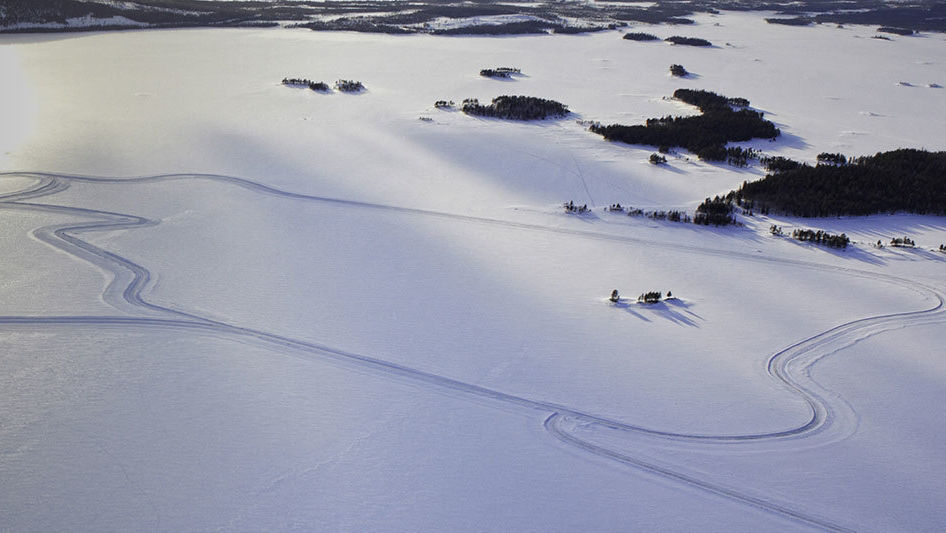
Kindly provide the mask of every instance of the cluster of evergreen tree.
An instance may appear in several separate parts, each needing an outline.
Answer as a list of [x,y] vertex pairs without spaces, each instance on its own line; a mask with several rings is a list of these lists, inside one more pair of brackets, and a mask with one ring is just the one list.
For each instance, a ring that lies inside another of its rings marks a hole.
[[688,223],[692,222],[691,217],[683,211],[675,210],[664,211],[662,210],[657,210],[647,213],[648,217],[654,220],[667,220],[671,222],[679,222]]
[[293,27],[302,27],[310,29],[314,31],[352,31],[364,33],[370,33],[396,35],[410,34],[415,33],[415,31],[396,25],[374,22],[357,16],[355,17],[344,17],[328,20],[313,21]]
[[284,78],[281,83],[288,86],[307,87],[313,91],[326,92],[330,91],[330,87],[324,82],[315,82],[311,80],[302,78]]
[[658,303],[663,296],[661,291],[649,291],[641,294],[638,298],[638,302],[650,304]]
[[665,156],[655,153],[650,155],[649,162],[656,165],[664,164],[668,161]]
[[679,36],[672,36],[664,39],[666,42],[670,42],[674,44],[681,45],[704,47],[708,47],[713,46],[711,42],[704,39],[698,38],[687,37]]
[[609,205],[607,209],[612,212],[627,212],[627,216],[643,216],[655,220],[667,220],[673,222],[679,222],[688,223],[692,222],[692,218],[684,211],[675,210],[663,211],[665,210],[643,211],[642,209],[630,207],[624,207],[619,203]]
[[813,19],[809,17],[799,16],[800,17],[784,18],[780,17],[776,18],[765,18],[765,21],[770,24],[777,24],[793,26],[808,26],[814,23]]
[[564,207],[566,213],[578,214],[582,214],[591,211],[586,204],[580,205],[576,205],[572,200],[563,204],[563,209]]
[[837,166],[846,165],[848,161],[847,157],[839,153],[834,153],[822,152],[816,156],[817,165],[833,165]]
[[915,247],[916,242],[906,236],[902,237],[896,237],[891,240],[890,245],[896,247]]
[[759,157],[759,152],[752,148],[728,147],[726,150],[726,160],[728,164],[738,167],[747,167],[750,161]]
[[736,220],[732,213],[733,209],[732,201],[717,196],[712,199],[706,198],[705,201],[698,206],[692,222],[696,224],[720,226],[726,225],[735,224]]
[[[746,108],[750,102],[742,98],[728,98],[708,91],[684,89],[679,89],[673,93],[675,98],[699,107],[703,113],[699,116],[654,118],[646,121],[645,125],[635,125],[631,126],[615,124],[606,126],[592,123],[590,130],[610,140],[620,141],[629,144],[640,144],[661,147],[684,147],[706,161],[725,161],[730,155],[726,148],[727,142],[740,142],[758,138],[775,138],[781,133],[771,122],[764,119],[762,113]],[[734,105],[741,108],[734,110]]]
[[651,34],[639,32],[629,32],[624,35],[623,39],[627,40],[638,41],[654,41],[659,40],[659,37]]
[[539,120],[551,117],[563,117],[569,113],[568,107],[564,104],[551,100],[526,96],[513,96],[503,95],[493,99],[490,105],[481,105],[477,99],[465,99],[461,109],[466,114],[516,120]]
[[452,101],[443,100],[439,100],[434,103],[434,107],[440,109],[452,109],[456,104]]
[[732,107],[746,108],[750,105],[749,100],[741,97],[726,97],[710,91],[687,89],[679,89],[674,92],[673,97],[684,102],[695,106],[705,113],[716,111],[732,111]]
[[433,30],[431,33],[437,35],[506,35],[529,34],[543,34],[553,30],[566,27],[564,25],[540,20],[531,20],[527,21],[513,22],[499,24],[489,24],[462,26],[451,28]]
[[939,251],[945,253],[946,253],[946,244],[941,244],[939,247]]
[[765,206],[776,211],[796,216],[815,217],[846,215],[863,215],[895,212],[946,215],[946,152],[932,152],[914,149],[901,149],[853,159],[846,158],[843,164],[800,165],[775,172],[758,181],[744,183],[735,193],[739,197]]
[[903,28],[888,26],[882,26],[877,29],[878,33],[879,32],[889,33],[904,36],[914,35],[915,31],[911,29]]
[[793,170],[800,167],[802,165],[800,162],[780,156],[775,156],[773,157],[764,157],[760,158],[760,162],[767,171],[774,172],[779,172],[787,170]]
[[843,233],[839,235],[831,234],[820,230],[816,231],[809,229],[795,229],[792,233],[792,238],[797,240],[810,242],[836,248],[846,248],[850,243],[850,239]]
[[364,85],[360,81],[339,79],[335,83],[335,88],[340,91],[345,92],[357,92],[361,91],[365,89]]
[[689,74],[683,66],[678,64],[672,64],[669,69],[671,74],[678,77],[685,77]]
[[491,69],[482,69],[479,74],[484,77],[501,78],[510,78],[516,74],[521,74],[521,70],[519,68],[507,67],[499,67]]

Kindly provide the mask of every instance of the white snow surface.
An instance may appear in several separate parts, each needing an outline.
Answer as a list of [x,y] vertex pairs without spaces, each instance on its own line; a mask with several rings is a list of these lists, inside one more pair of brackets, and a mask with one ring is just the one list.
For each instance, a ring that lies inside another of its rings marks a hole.
[[[0,298],[0,530],[660,531],[861,530],[937,531],[946,522],[942,402],[946,375],[942,354],[946,255],[933,250],[946,241],[943,218],[908,215],[814,219],[756,216],[735,228],[705,228],[607,213],[613,202],[649,209],[687,209],[763,174],[674,155],[665,167],[646,163],[652,149],[604,142],[578,121],[638,123],[650,117],[697,112],[666,97],[682,86],[747,98],[783,130],[779,140],[747,143],[768,153],[811,161],[821,151],[860,155],[903,147],[946,150],[944,91],[925,84],[946,82],[943,35],[871,40],[873,28],[768,26],[757,13],[725,13],[685,27],[648,26],[659,37],[681,34],[712,40],[713,49],[623,41],[620,33],[490,38],[374,35],[278,29],[176,30],[0,37],[0,170],[0,249],[4,255]],[[517,124],[433,109],[434,100],[522,94],[564,101],[574,113],[561,120]],[[768,234],[770,224],[848,233],[855,246],[836,252]],[[280,85],[283,77],[361,80],[366,92],[325,94]],[[480,68],[518,66],[524,75],[503,82],[478,76]],[[634,301],[642,291],[670,289],[676,298],[649,307]],[[874,248],[869,243],[907,234],[917,241],[916,249]],[[564,215],[558,205],[570,199],[594,208],[586,217]],[[666,75],[672,62],[696,74],[684,81]],[[615,306],[605,299],[615,287],[625,298]]]

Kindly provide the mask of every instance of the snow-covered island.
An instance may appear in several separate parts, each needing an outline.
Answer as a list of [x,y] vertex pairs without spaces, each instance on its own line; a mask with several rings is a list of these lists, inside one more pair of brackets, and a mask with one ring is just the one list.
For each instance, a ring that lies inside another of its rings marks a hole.
[[[136,2],[98,2],[94,18],[139,24],[277,24],[283,27],[146,29],[136,31],[0,35],[0,253],[0,531],[938,531],[945,524],[946,414],[935,408],[946,399],[946,219],[943,215],[944,34],[903,22],[878,23],[876,9],[803,12],[804,24],[765,21],[793,16],[664,5],[486,4],[403,6],[375,2],[322,4],[229,2],[232,6],[170,1],[143,8]],[[1,10],[8,29],[64,29],[42,2],[13,2]],[[286,74],[369,86],[357,96],[303,90],[319,82]],[[476,75],[487,65],[515,65],[514,82]],[[57,16],[67,24],[91,5],[63,0]],[[674,34],[712,42],[712,47],[669,45]],[[501,38],[465,35],[517,29],[541,33]],[[686,65],[689,77],[668,76],[667,65]],[[628,43],[623,35],[644,33],[654,42]],[[907,30],[874,38],[880,25]],[[594,133],[614,124],[612,141]]]

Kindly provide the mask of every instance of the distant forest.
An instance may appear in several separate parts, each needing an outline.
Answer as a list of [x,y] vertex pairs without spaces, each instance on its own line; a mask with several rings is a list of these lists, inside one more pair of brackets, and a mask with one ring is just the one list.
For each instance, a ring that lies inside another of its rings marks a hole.
[[815,217],[905,212],[924,214],[946,215],[946,152],[932,152],[914,149],[901,149],[863,157],[846,158],[837,154],[820,154],[818,166],[779,161],[779,167],[784,169],[773,173],[758,181],[744,183],[740,189],[729,193],[728,198],[734,199],[739,205],[764,212],[772,211],[802,217]]
[[[773,23],[800,24],[805,22],[866,24],[915,31],[946,31],[946,3],[939,0],[915,0],[893,3],[881,0],[665,0],[646,7],[632,2],[612,2],[592,3],[576,0],[546,3],[512,0],[500,4],[480,0],[469,2],[420,0],[334,0],[330,2],[283,0],[237,2],[206,0],[133,0],[92,2],[85,0],[3,0],[0,4],[0,31],[83,31],[145,26],[149,27],[222,26],[275,26],[292,20],[296,26],[321,31],[335,30],[398,34],[405,33],[476,34],[578,33],[626,26],[630,23],[689,25],[695,22],[690,16],[700,13],[717,13],[722,10],[774,12]],[[435,24],[436,20],[515,15],[530,18],[509,23],[446,28]],[[102,25],[67,28],[9,28],[16,24],[64,24],[67,19],[87,16],[102,20]],[[124,24],[107,19],[120,16],[131,22]]]
[[678,89],[673,96],[682,101],[699,107],[703,114],[698,116],[653,118],[647,120],[645,125],[607,125],[593,124],[589,129],[609,140],[620,141],[629,144],[638,144],[654,146],[664,151],[670,147],[683,147],[702,159],[712,161],[724,161],[731,157],[735,162],[744,164],[744,151],[737,148],[726,149],[727,142],[739,142],[759,138],[771,139],[780,135],[780,131],[771,122],[764,119],[761,112],[748,109],[749,101],[743,98],[728,98],[709,91]]

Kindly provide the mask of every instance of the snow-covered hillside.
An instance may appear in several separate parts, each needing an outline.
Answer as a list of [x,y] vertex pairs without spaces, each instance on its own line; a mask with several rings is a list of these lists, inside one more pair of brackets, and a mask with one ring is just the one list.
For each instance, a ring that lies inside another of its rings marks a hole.
[[[946,242],[944,219],[901,214],[859,218],[744,217],[739,228],[710,228],[606,212],[612,202],[648,209],[685,209],[763,175],[761,170],[706,163],[679,151],[664,166],[647,163],[653,148],[609,143],[587,131],[587,122],[635,124],[651,117],[698,112],[668,97],[680,86],[745,97],[783,132],[777,140],[746,143],[767,153],[811,161],[822,151],[861,155],[904,146],[946,151],[944,35],[872,39],[873,28],[768,26],[757,13],[703,15],[693,27],[647,26],[661,38],[678,34],[709,39],[711,49],[622,40],[621,33],[494,38],[372,35],[285,30],[178,30],[0,37],[0,171],[0,249],[4,257],[0,290],[0,530],[343,530],[347,531],[936,530],[946,521],[942,433],[946,364],[942,359],[946,254],[931,250]],[[477,118],[432,106],[436,100],[490,99],[506,93],[564,101],[574,113],[565,119],[526,123]],[[856,244],[841,252],[769,234],[770,224],[847,233]],[[362,80],[364,92],[324,94],[279,83],[285,77]],[[524,74],[504,81],[480,77],[480,68],[518,66]],[[638,293],[671,290],[676,297],[651,306],[635,302]],[[875,248],[869,243],[908,235],[917,248]],[[569,199],[593,209],[580,217],[561,212]],[[666,70],[678,63],[695,75],[679,80]],[[625,299],[606,301],[616,287]]]

